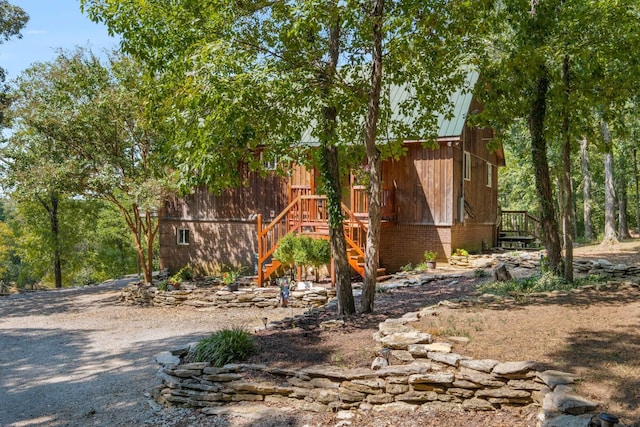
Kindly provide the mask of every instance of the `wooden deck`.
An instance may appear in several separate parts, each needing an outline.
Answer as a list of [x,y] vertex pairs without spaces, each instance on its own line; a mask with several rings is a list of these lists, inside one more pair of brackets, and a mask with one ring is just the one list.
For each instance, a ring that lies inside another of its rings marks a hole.
[[500,222],[497,231],[497,242],[499,247],[508,248],[539,248],[541,239],[541,229],[539,220],[531,215],[526,211],[500,211]]

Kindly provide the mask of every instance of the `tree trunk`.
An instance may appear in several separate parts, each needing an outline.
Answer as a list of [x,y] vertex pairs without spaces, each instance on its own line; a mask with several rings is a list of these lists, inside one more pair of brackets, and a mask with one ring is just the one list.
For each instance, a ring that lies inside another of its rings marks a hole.
[[635,193],[636,215],[636,224],[637,232],[640,236],[640,188],[638,172],[637,155],[637,150],[634,148],[633,153],[634,170],[635,184]]
[[564,276],[565,280],[570,283],[573,282],[573,224],[574,220],[573,216],[572,201],[573,196],[571,182],[571,138],[569,126],[569,112],[568,108],[570,92],[569,58],[566,54],[563,61],[563,77],[564,93],[562,130],[563,138],[562,154],[563,164],[562,184],[564,199],[563,197],[564,216],[563,214],[565,251]]
[[51,193],[50,196],[50,214],[51,228],[54,246],[54,266],[55,288],[62,288],[62,278],[61,255],[61,246],[60,239],[59,220],[58,213],[59,199],[56,194]]
[[617,189],[618,215],[618,238],[622,240],[630,238],[627,215],[628,198],[627,189],[628,184],[626,175],[627,167],[627,160],[625,156],[619,156],[619,166],[618,171],[620,172],[616,175]]
[[[327,206],[329,217],[329,236],[335,271],[338,306],[338,315],[349,315],[355,313],[355,304],[350,279],[350,267],[348,262],[342,210],[342,194],[339,163],[339,154],[335,143],[336,136],[337,108],[330,103],[322,109],[323,121],[320,167],[324,190],[327,198]],[[330,29],[329,52],[329,60],[324,71],[319,76],[326,99],[330,100],[330,88],[336,72],[339,56],[340,25],[336,10],[335,21]]]
[[369,170],[368,199],[369,203],[367,240],[365,252],[365,268],[361,308],[362,313],[373,313],[377,278],[377,273],[379,265],[379,247],[381,230],[381,189],[382,185],[380,153],[376,146],[377,123],[379,114],[379,109],[382,73],[382,21],[384,6],[384,0],[373,0],[373,6],[371,15],[372,25],[372,42],[373,48],[372,57],[371,85],[369,95],[369,103],[365,123],[365,133],[364,142],[367,158],[367,163]]
[[[350,279],[350,267],[348,262],[341,203],[342,198],[341,191],[338,154],[338,149],[333,145],[325,143],[322,146],[321,174],[323,178],[324,191],[327,197],[327,207],[329,214],[329,231],[331,250],[334,264],[338,305],[338,314],[343,315],[355,314],[355,304]],[[330,115],[335,112],[335,108],[325,108],[325,114]]]
[[588,150],[588,141],[586,137],[583,137],[580,145],[581,151],[581,169],[582,173],[583,195],[584,225],[584,239],[588,242],[593,240],[592,208],[591,188],[592,184],[589,161]]
[[605,213],[604,236],[603,240],[601,244],[604,245],[617,244],[618,242],[615,230],[615,200],[613,159],[611,133],[610,135],[607,123],[605,121],[602,125],[602,130],[605,149],[604,163],[605,181]]
[[546,138],[544,134],[544,126],[546,111],[546,100],[549,82],[546,68],[541,66],[535,88],[536,94],[532,104],[529,119],[529,128],[532,144],[532,158],[537,191],[541,214],[541,224],[544,235],[544,242],[547,252],[550,270],[559,276],[562,270],[561,244],[557,219],[555,214],[553,193],[550,180],[548,163]]

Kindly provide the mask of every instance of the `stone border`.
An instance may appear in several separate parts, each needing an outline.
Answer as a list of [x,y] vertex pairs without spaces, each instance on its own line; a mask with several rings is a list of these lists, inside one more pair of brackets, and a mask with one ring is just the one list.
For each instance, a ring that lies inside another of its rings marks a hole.
[[[229,291],[224,288],[207,286],[203,287],[192,285],[183,285],[177,290],[162,291],[153,286],[140,283],[133,283],[122,289],[121,302],[130,305],[157,306],[188,306],[198,308],[208,307],[227,308],[247,307],[262,308],[274,308],[282,305],[279,296],[279,289],[274,287],[258,288],[253,287],[243,288],[237,291]],[[307,308],[325,306],[336,294],[335,288],[311,287],[309,289],[290,292],[288,306],[296,308]]]

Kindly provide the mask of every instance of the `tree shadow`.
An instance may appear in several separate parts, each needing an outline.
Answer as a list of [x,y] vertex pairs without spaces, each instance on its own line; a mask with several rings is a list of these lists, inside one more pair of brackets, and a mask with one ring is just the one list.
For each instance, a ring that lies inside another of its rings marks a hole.
[[603,393],[611,393],[609,399],[616,404],[615,408],[609,409],[618,415],[631,420],[640,418],[640,377],[636,374],[640,369],[640,338],[637,331],[640,326],[639,322],[633,325],[612,325],[607,332],[581,329],[571,333],[564,348],[555,353],[550,355],[557,361],[556,365],[561,369],[569,371],[579,371],[585,382],[598,382],[606,384],[607,390],[599,390]]
[[0,339],[3,350],[0,356],[0,414],[1,425],[58,426],[121,425],[119,415],[123,412],[137,414],[137,419],[130,420],[130,425],[141,425],[150,408],[144,395],[149,392],[156,383],[154,374],[157,369],[154,358],[157,353],[198,338],[197,334],[170,337],[126,345],[109,352],[97,352],[92,339],[92,330],[33,329],[3,330]]
[[20,293],[0,298],[0,310],[4,308],[2,317],[26,317],[35,315],[44,316],[59,313],[81,312],[88,309],[96,309],[102,307],[114,305],[120,303],[120,289],[135,280],[126,279],[100,285],[92,286]]

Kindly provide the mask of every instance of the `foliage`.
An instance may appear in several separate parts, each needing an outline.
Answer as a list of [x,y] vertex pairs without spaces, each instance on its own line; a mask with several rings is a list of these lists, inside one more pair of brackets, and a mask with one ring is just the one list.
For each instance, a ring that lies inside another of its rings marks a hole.
[[565,291],[595,283],[598,283],[607,280],[606,276],[592,275],[576,280],[571,283],[567,282],[563,278],[548,271],[528,277],[519,279],[515,279],[505,282],[496,282],[479,285],[478,289],[480,292],[506,296],[508,295],[533,293],[540,292]]
[[411,263],[407,263],[407,264],[401,267],[400,270],[404,272],[409,272],[413,270],[414,268],[412,264]]
[[244,361],[256,351],[252,336],[245,327],[233,327],[235,328],[219,330],[208,337],[199,341],[195,347],[194,362],[208,362],[218,367],[221,367],[229,363],[235,363]]
[[308,236],[302,235],[289,234],[279,241],[278,246],[274,253],[273,258],[290,267],[294,265],[301,267],[308,266],[312,266],[316,268],[329,262],[331,258],[329,243],[326,239],[315,239]]
[[163,280],[156,282],[156,288],[160,291],[167,291],[170,281],[168,278],[167,280]]
[[88,50],[78,49],[72,52],[61,51],[53,62],[36,64],[22,74],[11,88],[12,103],[6,113],[14,126],[3,154],[7,161],[5,171],[7,188],[24,193],[23,197],[52,202],[42,206],[53,212],[52,203],[66,197],[101,199],[112,204],[119,212],[130,231],[141,259],[146,281],[150,281],[155,237],[158,229],[158,222],[154,214],[162,205],[166,193],[172,189],[173,175],[165,170],[160,160],[159,148],[163,140],[155,129],[149,126],[145,114],[148,84],[141,74],[140,65],[128,57],[113,55],[105,65]]
[[193,279],[193,275],[191,267],[189,265],[185,265],[178,270],[175,274],[168,279],[170,284],[177,285],[185,281]]
[[424,252],[424,257],[425,261],[432,261],[436,260],[438,254],[434,251],[430,251],[428,250]]
[[454,256],[464,257],[468,257],[469,256],[469,252],[466,250],[462,248],[456,248],[453,253]]
[[224,284],[229,285],[235,283],[240,274],[241,274],[242,268],[229,268],[228,271],[223,272],[221,276],[222,280]]
[[[21,7],[10,4],[8,0],[0,0],[0,44],[8,40],[13,37],[21,38],[22,36],[20,32],[27,24],[29,17]],[[4,69],[0,68],[0,82],[4,82],[6,74]],[[3,104],[5,100],[4,96],[2,96]]]

